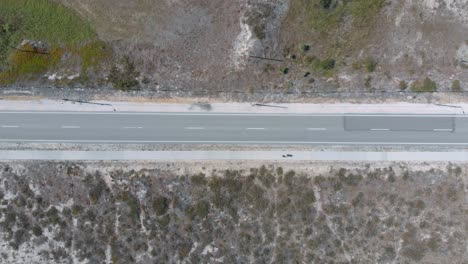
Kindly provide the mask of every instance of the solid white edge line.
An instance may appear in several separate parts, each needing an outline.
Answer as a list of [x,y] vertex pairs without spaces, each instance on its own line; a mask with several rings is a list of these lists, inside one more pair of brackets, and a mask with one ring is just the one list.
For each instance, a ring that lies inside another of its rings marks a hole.
[[308,130],[315,131],[325,131],[329,129],[325,128],[308,128]]
[[333,144],[356,145],[455,145],[468,146],[468,142],[464,143],[454,143],[434,142],[430,143],[426,142],[365,142],[308,142],[280,141],[169,141],[171,140],[165,141],[144,141],[146,140],[139,141],[125,140],[121,141],[105,140],[27,140],[5,139],[0,139],[0,142],[55,142],[59,143],[64,142],[74,143],[72,142],[81,143],[189,143],[198,144],[202,143],[223,144],[243,143],[248,144],[314,144]]
[[15,126],[11,125],[12,126],[7,125],[3,125],[5,126],[2,126],[2,128],[19,128],[19,126]]
[[333,113],[329,114],[325,113],[321,114],[305,113],[304,114],[298,113],[228,113],[197,113],[169,112],[167,113],[155,112],[95,112],[85,111],[81,112],[77,111],[71,112],[63,111],[65,112],[33,112],[29,111],[23,112],[19,111],[5,112],[0,111],[0,114],[59,114],[66,115],[64,114],[77,115],[149,115],[158,115],[191,116],[277,116],[282,117],[286,116],[299,117],[331,117],[329,116],[336,117],[443,117],[464,118],[468,118],[468,115],[448,114],[368,114],[350,113],[352,114],[344,113]]

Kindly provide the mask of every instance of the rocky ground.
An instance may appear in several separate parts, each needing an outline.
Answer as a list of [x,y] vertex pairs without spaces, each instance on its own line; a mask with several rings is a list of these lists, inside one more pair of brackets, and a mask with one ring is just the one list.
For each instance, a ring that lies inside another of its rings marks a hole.
[[152,163],[92,162],[4,162],[0,164],[1,180],[0,257],[4,263],[253,263],[466,263],[466,184],[468,168],[466,164],[426,163],[298,163],[270,164],[231,162],[176,163],[168,162]]
[[[355,0],[351,1],[333,0],[289,0],[259,1],[241,0],[214,2],[198,0],[183,0],[177,1],[161,0],[132,2],[121,0],[58,0],[80,16],[95,30],[98,41],[92,37],[91,44],[58,51],[61,60],[38,75],[27,76],[7,85],[15,90],[23,88],[30,92],[53,96],[59,94],[83,98],[90,94],[111,95],[116,89],[134,91],[138,96],[155,97],[208,97],[216,99],[243,101],[289,101],[304,98],[322,98],[336,100],[383,100],[389,98],[402,101],[414,101],[415,92],[460,92],[468,90],[468,38],[468,4],[461,0]],[[424,99],[438,101],[443,95]],[[70,87],[85,88],[69,93]],[[42,41],[37,33],[31,41]],[[46,87],[59,87],[64,89],[43,89]]]

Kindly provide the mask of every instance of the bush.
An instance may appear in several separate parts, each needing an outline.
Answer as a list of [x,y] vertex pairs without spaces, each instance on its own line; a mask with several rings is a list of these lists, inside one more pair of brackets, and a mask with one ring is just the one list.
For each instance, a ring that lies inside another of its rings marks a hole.
[[401,80],[399,83],[399,89],[403,91],[404,90],[406,90],[408,86],[406,81],[405,80]]
[[280,70],[281,73],[286,75],[287,74],[289,73],[289,68],[285,67],[281,67]]
[[163,215],[168,211],[169,207],[170,201],[168,198],[164,197],[160,196],[162,197],[157,197],[153,202],[153,208],[155,211],[157,215]]
[[372,78],[371,76],[367,76],[365,79],[365,83],[364,84],[366,88],[370,89],[372,85]]
[[210,207],[210,203],[206,201],[201,201],[197,203],[195,207],[195,212],[198,217],[202,219],[206,217],[208,215]]
[[316,60],[313,67],[315,70],[324,72],[329,71],[334,69],[336,65],[336,61],[335,60],[331,58],[326,58],[328,59],[320,60]]
[[310,50],[310,45],[306,45],[308,44],[301,43],[299,46],[299,48],[302,52],[306,52]]
[[352,68],[355,70],[359,70],[363,68],[368,72],[370,73],[375,71],[377,65],[377,61],[372,57],[365,58],[367,59],[357,61],[352,64]]
[[453,92],[459,92],[463,91],[461,89],[461,85],[459,80],[455,80],[452,82],[452,86],[451,88]]
[[80,205],[75,204],[75,205],[72,206],[72,212],[71,210],[72,215],[77,215],[81,213],[83,209],[84,208]]
[[435,82],[433,81],[428,77],[426,77],[423,81],[419,80],[413,82],[411,86],[411,90],[414,92],[433,92],[437,91],[437,86]]
[[370,57],[368,57],[368,58],[364,60],[364,66],[367,71],[367,72],[371,73],[369,72],[374,72],[376,68],[377,64],[376,60],[374,58]]
[[111,82],[116,89],[124,91],[128,91],[134,89],[140,83],[135,79],[139,76],[139,72],[137,72],[133,63],[127,55],[122,60],[123,70],[119,69],[115,64],[111,69],[108,78],[110,83]]
[[111,54],[111,50],[105,42],[101,41],[94,41],[88,43],[80,48],[79,53],[82,59],[82,66],[84,71],[90,68],[94,68],[102,61],[108,58]]
[[325,9],[329,9],[332,8],[333,0],[320,0],[320,6]]
[[39,225],[35,225],[32,229],[33,234],[37,237],[41,236],[43,233],[42,229]]

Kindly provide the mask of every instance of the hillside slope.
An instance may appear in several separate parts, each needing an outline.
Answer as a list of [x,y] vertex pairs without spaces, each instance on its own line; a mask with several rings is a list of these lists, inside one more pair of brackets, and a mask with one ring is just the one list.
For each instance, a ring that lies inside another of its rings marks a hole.
[[[43,71],[40,76],[63,75],[65,69],[73,69],[72,75],[80,76],[79,81],[59,82],[61,86],[112,87],[127,90],[140,88],[144,90],[186,92],[201,91],[211,95],[218,95],[222,92],[233,92],[264,96],[277,93],[289,93],[304,94],[318,92],[372,92],[376,91],[397,92],[403,91],[422,92],[468,90],[468,2],[461,0],[356,0],[351,1],[333,0],[284,0],[262,1],[234,0],[217,2],[198,0],[152,0],[138,1],[110,0],[56,0],[77,13],[93,27],[99,37],[112,51],[111,59],[102,54],[94,65],[97,70],[87,69],[73,61]],[[56,78],[42,79],[39,83],[45,85],[58,83]],[[37,78],[20,78],[17,83],[37,82]],[[46,41],[36,35],[34,41]],[[68,57],[62,55],[61,60],[66,61]],[[4,65],[3,72],[9,68]]]

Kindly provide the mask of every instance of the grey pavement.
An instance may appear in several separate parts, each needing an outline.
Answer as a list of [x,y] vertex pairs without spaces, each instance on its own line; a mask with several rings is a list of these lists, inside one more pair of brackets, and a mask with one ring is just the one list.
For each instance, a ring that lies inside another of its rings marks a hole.
[[423,115],[317,114],[231,114],[216,113],[212,114],[112,112],[0,112],[0,142],[51,142],[64,143],[68,142],[79,143],[133,143],[214,144],[301,144],[398,145],[468,145],[468,116],[458,115]]
[[[0,160],[101,160],[105,161],[116,160],[149,160],[172,161],[198,161],[209,160],[232,161],[236,160],[279,161],[382,161],[439,161],[462,162],[468,161],[468,152],[318,152],[296,151],[289,152],[273,151],[0,151]],[[287,154],[291,154],[293,157],[282,157]]]

